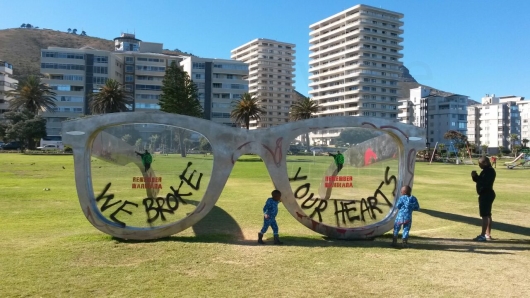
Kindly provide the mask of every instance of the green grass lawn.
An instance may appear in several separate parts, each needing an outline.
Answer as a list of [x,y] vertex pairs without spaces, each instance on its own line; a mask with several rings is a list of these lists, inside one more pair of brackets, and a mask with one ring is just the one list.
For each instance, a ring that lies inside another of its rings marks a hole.
[[377,296],[466,297],[484,296],[505,297],[530,297],[530,249],[529,198],[530,170],[511,170],[498,166],[495,188],[498,195],[493,207],[493,242],[477,243],[470,240],[480,232],[477,201],[470,175],[471,169],[480,170],[476,166],[417,163],[413,193],[418,197],[422,210],[414,214],[409,249],[394,249],[390,247],[391,238],[388,234],[371,241],[341,241],[324,238],[301,225],[282,207],[277,218],[284,246],[256,246],[257,233],[262,224],[261,209],[273,186],[263,163],[252,157],[241,157],[248,160],[237,163],[215,208],[200,222],[192,228],[166,239],[144,242],[120,241],[100,232],[91,226],[81,211],[76,195],[72,156],[28,156],[17,154],[0,154],[0,297],[36,296],[49,297],[153,296],[160,297],[353,297]]

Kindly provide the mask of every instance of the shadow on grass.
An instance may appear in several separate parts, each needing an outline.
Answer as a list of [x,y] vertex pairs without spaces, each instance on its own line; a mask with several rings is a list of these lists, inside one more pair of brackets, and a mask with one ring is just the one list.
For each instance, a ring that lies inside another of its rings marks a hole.
[[[256,239],[245,239],[242,230],[236,221],[225,211],[219,207],[215,206],[201,221],[191,227],[197,236],[173,236],[152,240],[141,241],[135,240],[127,240],[112,238],[118,242],[127,243],[164,242],[201,243],[223,244],[247,246],[261,246]],[[530,240],[516,239],[506,239],[483,242],[476,242],[469,239],[447,238],[434,238],[411,236],[409,240],[409,250],[429,250],[489,254],[513,254],[509,251],[530,251]],[[280,236],[283,246],[296,247],[320,247],[367,248],[377,248],[396,249],[391,247],[392,235],[387,234],[374,239],[354,240],[344,240],[321,237]],[[450,220],[463,222],[480,226],[480,220],[474,218],[426,209],[422,209],[424,213]],[[506,230],[512,233],[515,228],[522,229],[526,228],[506,224],[498,223],[499,229]],[[273,244],[271,233],[265,235],[264,239],[269,247]]]
[[[472,217],[455,214],[427,209],[420,209],[419,211],[431,216],[453,221],[474,225],[478,227],[482,227],[482,222],[481,218],[477,217]],[[498,222],[493,221],[492,228],[494,230],[499,230],[505,232],[513,233],[525,236],[530,236],[530,228],[509,224]]]
[[[392,235],[385,235],[375,239],[359,240],[345,240],[331,239],[324,237],[315,238],[307,237],[285,236],[280,237],[284,244],[282,245],[273,245],[272,234],[265,240],[266,244],[262,245],[258,244],[256,239],[249,240],[249,239],[238,238],[234,235],[224,234],[211,234],[199,236],[175,236],[149,241],[127,241],[114,239],[121,242],[170,242],[223,244],[245,246],[250,246],[297,247],[316,247],[323,248],[328,247],[349,249],[354,248],[375,248],[393,250],[400,250],[400,244],[397,249],[391,246],[392,239]],[[491,255],[512,254],[517,251],[530,251],[530,240],[515,239],[503,240],[496,240],[485,242],[476,242],[471,240],[447,238],[435,238],[417,237],[411,236],[409,239],[409,247],[405,250],[444,251],[462,253],[471,253]]]

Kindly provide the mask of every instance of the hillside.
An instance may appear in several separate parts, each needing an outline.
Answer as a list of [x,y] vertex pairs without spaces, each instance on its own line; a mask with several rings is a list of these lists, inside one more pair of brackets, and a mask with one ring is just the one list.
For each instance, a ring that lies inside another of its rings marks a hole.
[[[40,50],[50,46],[70,48],[80,48],[84,46],[89,46],[96,49],[112,51],[114,48],[114,41],[94,37],[77,35],[59,31],[47,29],[33,29],[18,28],[10,29],[0,30],[0,59],[7,61],[14,65],[14,77],[19,79],[31,74],[36,74],[40,73]],[[185,54],[179,52],[169,51],[163,52],[174,56],[175,55]]]

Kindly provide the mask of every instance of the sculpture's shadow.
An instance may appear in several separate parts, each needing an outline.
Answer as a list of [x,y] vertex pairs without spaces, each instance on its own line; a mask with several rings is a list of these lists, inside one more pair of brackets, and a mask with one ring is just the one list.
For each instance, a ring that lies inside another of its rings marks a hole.
[[243,233],[238,223],[231,215],[221,208],[215,205],[210,212],[202,219],[197,223],[191,227],[193,230],[196,236],[200,238],[205,237],[212,238],[210,237],[217,238],[216,237],[228,240],[230,239],[235,240],[240,240],[244,239]]

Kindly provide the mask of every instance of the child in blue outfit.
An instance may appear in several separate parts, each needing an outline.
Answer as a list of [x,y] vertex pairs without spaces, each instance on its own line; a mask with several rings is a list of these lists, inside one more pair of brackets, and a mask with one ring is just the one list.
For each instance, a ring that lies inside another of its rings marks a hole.
[[278,212],[278,205],[281,201],[281,193],[278,189],[271,192],[272,197],[267,199],[266,203],[263,209],[264,215],[264,224],[262,230],[258,234],[258,244],[266,244],[263,240],[263,236],[271,225],[274,237],[274,244],[283,244],[283,242],[280,242],[278,234],[278,226],[275,219]]
[[397,246],[397,238],[402,225],[403,227],[403,232],[402,236],[403,242],[403,247],[408,247],[408,242],[407,244],[410,229],[412,222],[412,212],[420,209],[419,204],[417,198],[411,195],[411,190],[410,186],[403,186],[401,189],[401,194],[396,205],[396,208],[399,209],[394,225],[393,238],[392,246]]

